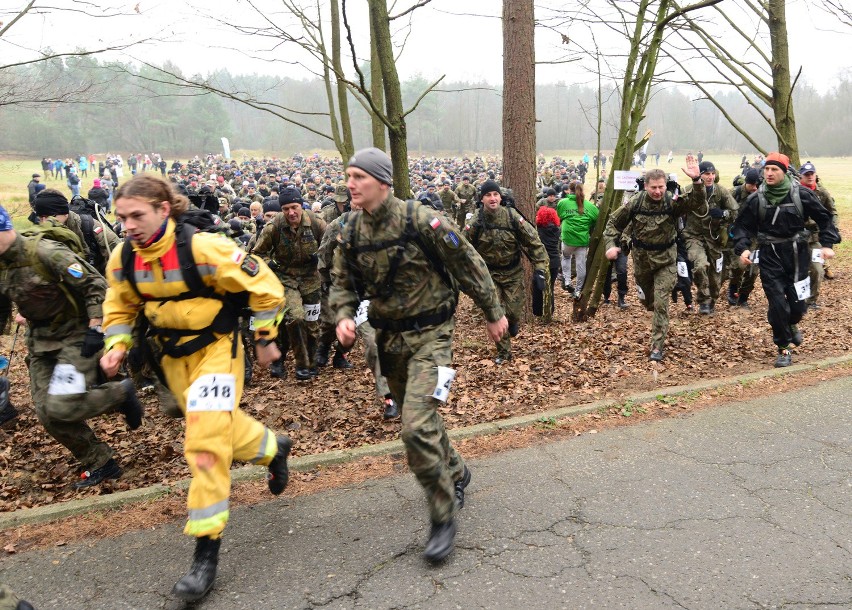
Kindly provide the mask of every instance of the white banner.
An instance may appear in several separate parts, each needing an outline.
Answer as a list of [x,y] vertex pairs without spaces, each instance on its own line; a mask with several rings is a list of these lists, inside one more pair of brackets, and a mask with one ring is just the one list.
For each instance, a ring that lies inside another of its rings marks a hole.
[[221,140],[223,148],[223,152],[225,159],[231,159],[231,154],[230,147],[228,138],[222,136]]
[[638,171],[615,170],[614,175],[614,189],[619,190],[634,191],[637,185],[636,180],[642,177],[642,172]]

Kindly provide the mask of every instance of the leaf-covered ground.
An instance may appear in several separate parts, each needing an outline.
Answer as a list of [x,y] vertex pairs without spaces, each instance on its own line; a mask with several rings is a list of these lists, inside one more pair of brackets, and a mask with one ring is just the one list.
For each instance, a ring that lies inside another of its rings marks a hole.
[[[628,310],[604,305],[592,321],[582,324],[571,323],[569,295],[557,289],[557,316],[552,325],[527,324],[513,342],[514,362],[500,367],[491,362],[496,350],[486,339],[484,324],[469,299],[463,297],[457,317],[454,358],[457,375],[449,403],[441,410],[448,427],[454,428],[608,397],[770,368],[776,354],[766,318],[766,301],[759,286],[750,300],[752,309],[731,309],[722,301],[712,317],[685,312],[682,302],[672,306],[666,362],[656,366],[647,361],[651,314],[641,309],[633,292],[628,298]],[[116,482],[78,493],[69,487],[79,474],[73,457],[45,432],[32,411],[20,340],[11,368],[12,400],[23,414],[0,432],[0,512],[178,480],[190,476],[182,455],[183,422],[161,415],[155,397],[146,397],[146,425],[133,432],[127,430],[121,415],[113,414],[90,422],[99,436],[113,447],[126,473]],[[286,431],[295,441],[294,455],[306,455],[397,438],[399,421],[385,422],[359,346],[351,355],[356,367],[348,372],[325,368],[317,380],[300,384],[292,379],[292,361],[288,362],[290,377],[281,382],[256,369],[253,383],[245,393],[241,407],[277,431]],[[805,343],[795,351],[794,362],[806,362],[846,353],[852,344],[850,272],[844,259],[834,264],[841,278],[823,283],[820,310],[809,312],[801,325]]]

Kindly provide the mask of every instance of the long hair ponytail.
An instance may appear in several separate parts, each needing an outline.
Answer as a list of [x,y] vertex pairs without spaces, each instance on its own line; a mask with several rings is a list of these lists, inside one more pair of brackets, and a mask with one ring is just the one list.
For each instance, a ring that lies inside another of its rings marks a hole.
[[584,186],[580,182],[576,182],[574,190],[579,215],[584,215],[584,203],[585,199],[584,194]]

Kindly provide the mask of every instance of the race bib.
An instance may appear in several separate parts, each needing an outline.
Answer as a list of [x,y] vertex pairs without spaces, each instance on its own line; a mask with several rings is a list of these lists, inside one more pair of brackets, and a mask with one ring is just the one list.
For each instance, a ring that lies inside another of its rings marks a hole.
[[688,267],[686,262],[680,261],[682,262],[677,262],[677,273],[679,277],[688,278]]
[[821,249],[812,249],[812,255],[811,262],[821,264],[825,263],[824,262]]
[[252,315],[249,319],[248,330],[250,331],[254,331],[255,329],[255,323],[254,325],[255,319]]
[[360,303],[355,315],[354,321],[357,327],[361,325],[366,322],[368,318],[369,300],[365,300]]
[[715,262],[715,266],[716,270],[717,273],[721,273],[722,270],[724,265],[724,256],[720,256]]
[[48,391],[48,395],[59,396],[82,394],[86,393],[86,384],[84,375],[80,372],[71,364],[58,364],[54,369],[49,385]]
[[794,283],[794,288],[796,292],[798,300],[803,301],[811,296],[810,277],[807,277],[802,280]]
[[320,310],[321,306],[320,303],[305,305],[305,321],[309,322],[313,322],[318,320],[320,316]]
[[438,379],[435,390],[431,397],[442,402],[446,403],[450,391],[451,385],[456,375],[456,371],[454,369],[447,367],[437,366],[438,375]]
[[233,411],[235,405],[236,389],[234,376],[227,374],[208,374],[200,377],[190,386],[187,401],[187,412]]
[[759,264],[759,250],[755,250],[752,256],[752,260],[753,264]]
[[644,301],[646,297],[644,292],[642,288],[637,283],[636,287],[639,299]]

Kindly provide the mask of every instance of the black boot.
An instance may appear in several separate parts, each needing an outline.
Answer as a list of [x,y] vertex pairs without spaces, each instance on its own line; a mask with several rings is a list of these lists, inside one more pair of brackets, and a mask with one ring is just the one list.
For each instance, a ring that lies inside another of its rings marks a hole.
[[284,358],[282,357],[271,364],[269,368],[270,374],[272,377],[280,379],[285,379],[287,376],[286,370],[284,364]]
[[385,407],[384,409],[383,418],[387,420],[396,418],[400,416],[399,409],[397,404],[391,395],[387,395],[384,400]]
[[269,473],[267,481],[269,489],[275,495],[280,495],[287,486],[289,478],[289,471],[287,462],[288,456],[292,447],[292,441],[286,436],[281,436],[277,438],[278,451],[268,466]]
[[729,283],[728,289],[728,293],[727,298],[729,305],[734,306],[738,306],[738,295],[736,291],[737,287],[733,283]]
[[206,595],[212,587],[215,579],[218,562],[218,556],[221,543],[221,539],[215,540],[205,536],[197,538],[193,562],[190,569],[173,587],[172,594],[186,601],[197,601]]
[[432,523],[430,532],[430,536],[424,551],[424,558],[428,561],[435,563],[444,560],[452,551],[454,547],[454,541],[457,529],[455,521],[456,520],[452,519],[445,523]]
[[462,478],[454,483],[455,499],[457,509],[460,509],[464,507],[465,497],[465,490],[471,480],[472,476],[470,470],[465,466],[463,473]]
[[335,352],[332,363],[334,369],[350,369],[355,366],[346,358],[346,354],[338,347]]
[[618,299],[618,307],[621,309],[625,309],[629,306],[626,304],[625,297],[626,295],[619,292]]
[[318,342],[316,350],[316,365],[319,367],[323,367],[327,366],[329,358],[330,346],[322,342]]
[[123,471],[116,461],[111,458],[102,466],[94,470],[82,472],[81,480],[73,484],[73,489],[82,489],[94,486],[108,479],[116,479],[120,477]]

